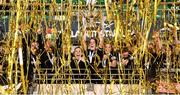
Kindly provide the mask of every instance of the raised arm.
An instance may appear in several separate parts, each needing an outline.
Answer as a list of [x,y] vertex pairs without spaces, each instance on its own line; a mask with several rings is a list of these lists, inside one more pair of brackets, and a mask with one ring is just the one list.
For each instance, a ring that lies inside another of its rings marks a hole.
[[100,30],[99,29],[98,36],[99,40],[100,40],[99,44],[99,48],[103,48],[104,44],[104,35],[103,37],[104,33],[104,32]]
[[84,31],[81,43],[84,50],[86,51],[87,49],[86,39],[87,31]]
[[37,42],[39,45],[39,49],[41,49],[41,53],[44,49],[44,42],[42,36],[42,32],[39,28],[37,31]]

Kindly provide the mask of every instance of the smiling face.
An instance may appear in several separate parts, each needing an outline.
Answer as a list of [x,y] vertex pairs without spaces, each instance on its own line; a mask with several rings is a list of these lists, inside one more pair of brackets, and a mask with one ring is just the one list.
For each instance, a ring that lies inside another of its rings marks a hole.
[[108,54],[112,51],[112,47],[111,44],[105,44],[105,53]]
[[32,42],[31,45],[31,52],[35,54],[36,52],[37,54],[37,50],[39,49],[38,43],[36,42]]
[[90,39],[90,43],[89,46],[91,50],[95,50],[96,46],[96,42],[95,39]]
[[153,53],[154,47],[153,43],[149,43],[148,46],[148,52]]
[[51,46],[52,48],[52,42],[49,40],[48,39],[45,43],[45,49],[46,51],[51,52],[52,50]]
[[75,47],[74,54],[75,58],[78,59],[82,56],[82,52],[81,48],[77,47],[76,49]]
[[126,51],[122,53],[123,58],[128,58],[129,54],[129,53],[130,52]]

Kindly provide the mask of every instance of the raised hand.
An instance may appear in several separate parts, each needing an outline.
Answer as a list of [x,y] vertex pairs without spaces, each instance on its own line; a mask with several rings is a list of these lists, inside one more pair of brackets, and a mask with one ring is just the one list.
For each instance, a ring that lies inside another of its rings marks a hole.
[[38,34],[41,34],[42,32],[40,28],[38,28],[37,31]]
[[109,57],[109,56],[105,54],[104,56],[103,54],[103,60],[107,60]]
[[125,59],[125,61],[123,58],[122,63],[123,65],[127,65],[129,61],[130,60]]
[[98,38],[100,39],[99,48],[103,48],[104,42],[104,32],[99,29],[101,28],[98,28]]

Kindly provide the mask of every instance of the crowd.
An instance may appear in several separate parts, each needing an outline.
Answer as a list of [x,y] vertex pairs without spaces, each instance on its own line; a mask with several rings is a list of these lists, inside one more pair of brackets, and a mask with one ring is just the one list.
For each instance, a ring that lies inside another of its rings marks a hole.
[[[18,52],[18,47],[22,46],[23,55],[23,59],[24,73],[25,77],[30,83],[34,82],[33,80],[35,74],[39,75],[39,71],[42,75],[45,74],[48,78],[52,79],[55,77],[61,80],[66,79],[66,83],[67,82],[74,79],[76,83],[79,82],[90,83],[88,82],[97,83],[109,83],[114,80],[116,84],[120,82],[125,83],[130,83],[132,79],[137,79],[141,76],[135,76],[136,73],[140,74],[145,74],[144,78],[150,82],[154,82],[158,79],[157,77],[161,68],[179,68],[180,64],[179,60],[180,54],[179,42],[176,35],[177,31],[173,27],[172,32],[172,43],[161,43],[163,42],[160,38],[159,31],[153,32],[152,39],[147,41],[147,44],[143,43],[140,33],[134,33],[129,39],[129,41],[124,41],[128,38],[119,39],[117,44],[113,39],[104,37],[103,31],[97,31],[97,37],[87,37],[87,31],[83,31],[83,35],[79,39],[78,44],[75,46],[72,45],[71,40],[68,34],[67,30],[62,33],[57,33],[53,28],[49,28],[45,30],[39,29],[35,32],[21,33],[23,32],[19,31],[19,35],[16,46],[17,52],[16,50],[15,56],[18,60],[14,61],[13,70],[15,70],[16,64],[19,65]],[[11,40],[8,44],[1,42],[1,59],[0,63],[4,72],[2,76],[7,77],[8,60],[3,56],[8,55],[7,51],[8,46],[12,46]],[[119,81],[120,78],[124,80],[129,79],[129,81]],[[41,76],[41,80],[46,77]],[[145,48],[141,47],[145,46]],[[53,76],[51,75],[53,72]]]

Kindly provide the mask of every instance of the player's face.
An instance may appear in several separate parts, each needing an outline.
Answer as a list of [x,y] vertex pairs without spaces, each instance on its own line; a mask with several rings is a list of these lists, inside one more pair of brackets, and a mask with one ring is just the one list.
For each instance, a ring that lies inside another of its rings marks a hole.
[[123,52],[122,56],[124,57],[122,58],[127,58],[129,54],[129,52],[127,50],[126,52]]
[[74,54],[76,58],[79,57],[81,57],[82,53],[81,49],[80,48],[76,48],[74,51]]
[[112,48],[111,44],[105,44],[105,53],[110,53],[112,49]]
[[95,50],[96,46],[96,41],[93,39],[91,39],[90,42],[90,48],[91,50]]
[[38,43],[36,42],[32,42],[31,47],[31,51],[35,53],[35,51],[36,53],[39,48]]
[[48,51],[52,51],[52,47],[51,49],[52,45],[52,42],[49,40],[47,40],[45,44],[45,49]]

